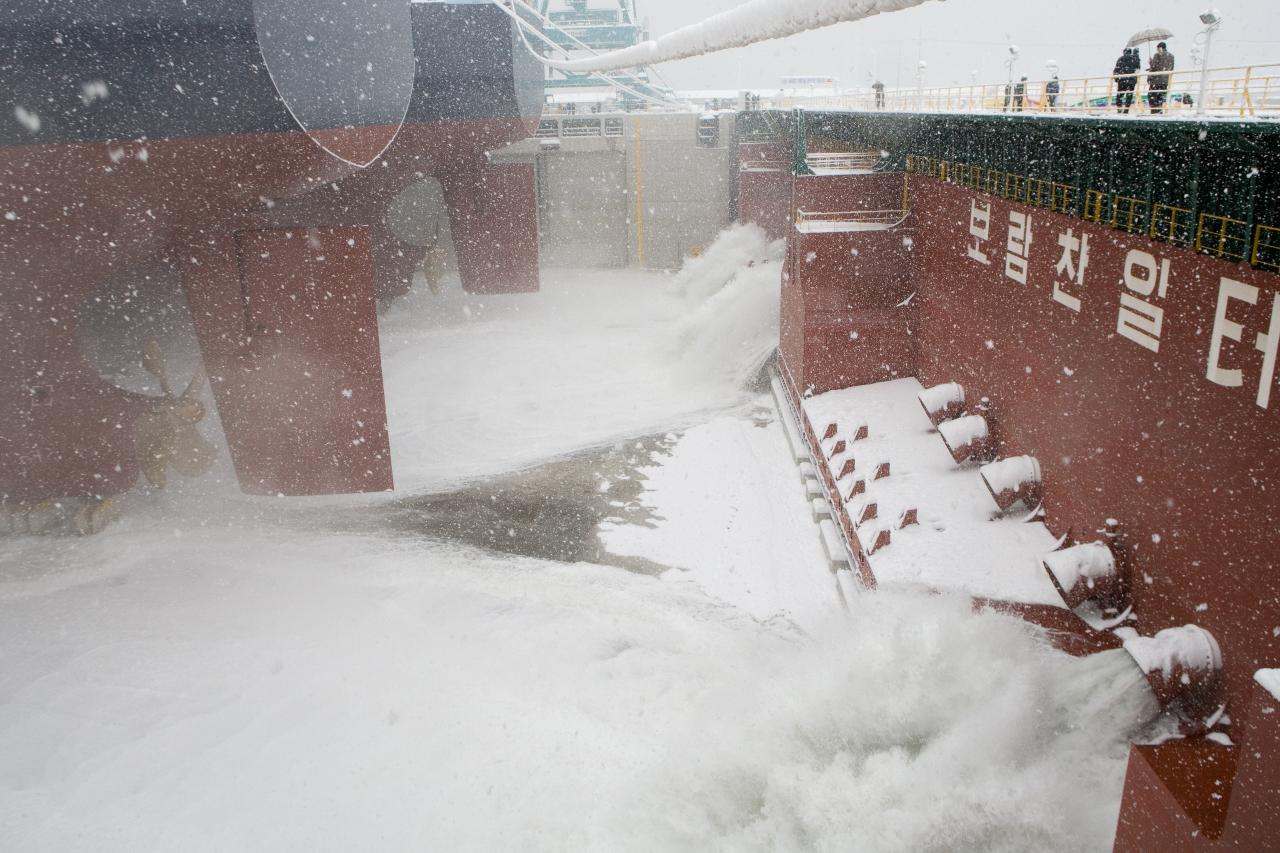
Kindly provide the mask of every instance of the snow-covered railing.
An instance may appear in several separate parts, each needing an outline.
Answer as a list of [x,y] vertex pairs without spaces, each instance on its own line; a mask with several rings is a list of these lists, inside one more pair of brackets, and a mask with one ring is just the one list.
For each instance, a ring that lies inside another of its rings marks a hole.
[[[748,0],[741,5],[644,43],[599,55],[565,60],[545,60],[547,65],[558,70],[570,72],[607,72],[696,56],[784,37],[848,21],[853,21],[921,5],[929,0]],[[523,0],[494,0],[497,4],[506,7],[512,2],[527,5]]]
[[909,214],[907,210],[895,209],[893,210],[868,210],[829,212],[814,212],[801,210],[796,213],[796,229],[802,233],[835,233],[855,231],[876,231],[889,230],[903,223]]
[[818,173],[845,172],[867,172],[876,170],[882,160],[880,152],[812,152],[806,155],[806,162],[810,169]]
[[740,171],[755,172],[774,172],[784,170],[790,170],[792,165],[789,161],[760,159],[743,161],[739,167]]
[[[1132,100],[1122,95],[1117,78],[1109,75],[1023,82],[1011,81],[943,87],[887,89],[880,97],[870,91],[808,97],[791,93],[762,94],[761,107],[772,109],[806,108],[816,110],[841,110],[958,113],[1005,113],[1090,115],[1123,114],[1137,116],[1160,113],[1190,117],[1196,114],[1201,72],[1197,69],[1171,72],[1163,102],[1158,105],[1151,100],[1150,73],[1136,74]],[[1280,64],[1212,68],[1207,72],[1204,112],[1211,116],[1239,118],[1280,115]]]

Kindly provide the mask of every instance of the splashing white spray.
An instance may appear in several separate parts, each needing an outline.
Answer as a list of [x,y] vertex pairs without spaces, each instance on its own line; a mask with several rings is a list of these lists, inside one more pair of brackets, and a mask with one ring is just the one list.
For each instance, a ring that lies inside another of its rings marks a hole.
[[691,375],[740,389],[750,382],[776,350],[779,327],[781,274],[786,245],[781,241],[771,243],[763,231],[756,225],[738,225],[724,231],[702,257],[688,259],[670,289],[683,297],[690,310],[678,327],[675,339],[679,360]]

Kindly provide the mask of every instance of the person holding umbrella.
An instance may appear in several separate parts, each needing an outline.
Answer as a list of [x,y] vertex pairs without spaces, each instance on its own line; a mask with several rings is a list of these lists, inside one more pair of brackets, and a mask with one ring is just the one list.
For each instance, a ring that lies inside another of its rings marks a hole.
[[[1152,27],[1134,33],[1127,42],[1127,46],[1134,58],[1134,71],[1140,70],[1142,65],[1138,49],[1139,45],[1160,42],[1157,53],[1152,55],[1148,70],[1157,74],[1149,78],[1148,87],[1148,100],[1154,114],[1162,112],[1169,84],[1169,76],[1167,72],[1173,70],[1173,55],[1167,53],[1165,41],[1174,35],[1169,29],[1161,27]],[[1160,57],[1161,52],[1166,56]]]
[[1174,57],[1167,49],[1167,44],[1161,40],[1155,53],[1151,56],[1148,67],[1150,74],[1148,80],[1148,101],[1152,115],[1163,113],[1166,98],[1170,80],[1170,72],[1174,71],[1175,63]]

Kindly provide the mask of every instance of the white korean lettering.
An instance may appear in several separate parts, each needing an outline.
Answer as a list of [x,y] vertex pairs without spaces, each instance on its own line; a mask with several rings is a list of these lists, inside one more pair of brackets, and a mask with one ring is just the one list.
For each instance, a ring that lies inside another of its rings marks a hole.
[[1124,337],[1158,354],[1163,321],[1163,309],[1124,292],[1121,296],[1121,306],[1117,323],[1117,332]]
[[1224,340],[1242,341],[1243,325],[1228,319],[1229,304],[1232,300],[1241,301],[1256,306],[1259,292],[1257,288],[1247,284],[1223,277],[1220,282],[1220,287],[1209,351],[1207,377],[1211,381],[1225,387],[1239,387],[1243,385],[1243,372],[1237,368],[1225,368],[1221,366],[1222,344]]
[[982,251],[982,244],[990,238],[990,227],[991,207],[990,202],[981,207],[976,200],[971,200],[971,211],[969,233],[971,240],[968,246],[967,256],[983,264],[990,265],[990,260],[986,253]]
[[1258,406],[1265,409],[1269,407],[1270,396],[1275,374],[1277,358],[1277,351],[1280,346],[1280,292],[1273,296],[1272,314],[1268,333],[1256,335],[1255,349],[1264,354],[1263,367],[1256,401]]
[[1126,288],[1133,293],[1122,293],[1117,322],[1117,333],[1145,348],[1158,353],[1164,313],[1162,308],[1145,299],[1138,299],[1133,292],[1144,297],[1162,299],[1167,296],[1171,263],[1167,258],[1159,262],[1149,253],[1136,249],[1130,251],[1126,258],[1123,277]]
[[1031,216],[1012,210],[1009,215],[1009,230],[1008,235],[1005,273],[1007,277],[1022,284],[1026,285],[1030,249],[1033,240]]
[[[1075,237],[1073,229],[1068,229],[1067,233],[1058,235],[1058,245],[1063,248],[1062,254],[1055,268],[1056,274],[1052,296],[1053,300],[1078,313],[1081,309],[1081,302],[1079,298],[1066,292],[1063,288],[1072,285],[1083,288],[1085,281],[1085,273],[1088,265],[1089,253],[1089,235],[1083,232],[1079,239]],[[1065,282],[1060,279],[1065,276]],[[1078,255],[1078,260],[1073,259]]]
[[[1149,296],[1158,289],[1159,298],[1164,298],[1167,294],[1171,261],[1166,258],[1157,265],[1157,259],[1149,253],[1138,250],[1133,250],[1128,253],[1125,264],[1124,281],[1129,289],[1143,296]],[[1138,272],[1146,272],[1139,276]]]

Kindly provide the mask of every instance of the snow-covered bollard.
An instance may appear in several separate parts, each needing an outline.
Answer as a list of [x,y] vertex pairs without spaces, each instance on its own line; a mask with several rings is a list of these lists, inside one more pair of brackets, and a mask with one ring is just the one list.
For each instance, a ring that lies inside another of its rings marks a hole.
[[979,471],[1000,512],[1006,512],[1018,502],[1023,501],[1032,506],[1041,498],[1042,487],[1040,463],[1033,457],[1024,455],[1001,460],[984,465]]
[[1174,706],[1181,712],[1190,734],[1202,732],[1207,727],[1206,722],[1221,706],[1221,676],[1223,660],[1219,645],[1211,633],[1195,624],[1162,630],[1153,637],[1132,636],[1125,640],[1124,647],[1143,672],[1161,706],[1167,708]]
[[865,554],[871,556],[892,543],[892,532],[890,527],[873,524],[869,524],[859,529],[858,534],[859,542]]
[[835,477],[837,481],[842,480],[855,472],[856,468],[856,459],[850,455],[844,461]]
[[918,398],[926,414],[933,425],[937,426],[943,422],[960,416],[965,411],[965,390],[959,383],[946,383],[929,388],[920,393]]
[[942,423],[938,428],[944,442],[956,463],[960,464],[970,459],[988,454],[991,447],[991,433],[986,419],[979,415],[970,415]]
[[1053,552],[1042,558],[1042,564],[1068,607],[1074,610],[1086,602],[1093,601],[1103,608],[1123,609],[1125,601],[1124,579],[1120,573],[1114,553],[1104,542],[1098,541],[1079,545]]
[[896,525],[896,529],[900,530],[909,526],[914,526],[919,524],[918,515],[918,508],[910,507],[903,510],[899,516]]
[[855,526],[860,527],[867,522],[878,518],[878,503],[874,501],[868,501],[862,505],[860,509],[856,512],[854,520]]

